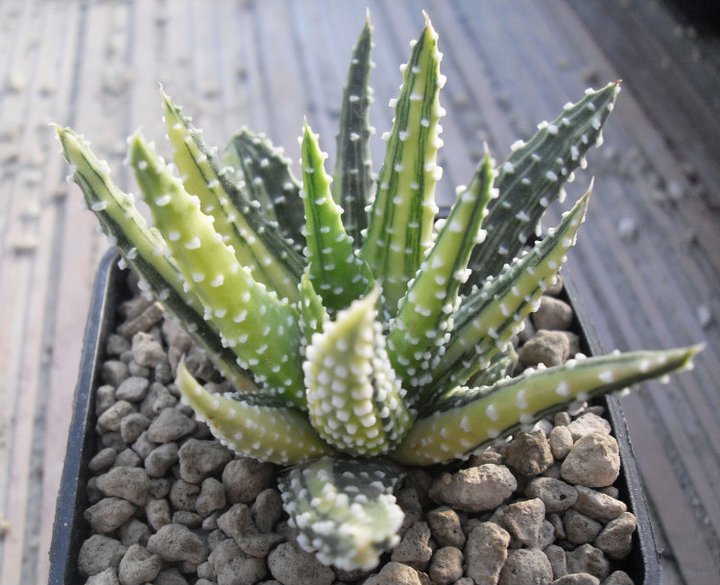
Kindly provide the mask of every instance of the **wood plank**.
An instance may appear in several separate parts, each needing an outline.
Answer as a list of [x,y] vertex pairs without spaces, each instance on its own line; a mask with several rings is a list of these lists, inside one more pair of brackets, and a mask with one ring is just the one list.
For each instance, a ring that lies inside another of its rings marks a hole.
[[[720,181],[720,169],[716,163],[720,156],[720,144],[716,138],[720,131],[719,106],[716,96],[720,87],[717,56],[703,59],[703,55],[684,39],[683,29],[673,24],[672,16],[662,3],[656,1],[623,3],[619,2],[603,3],[602,8],[596,0],[572,5],[587,26],[596,21],[599,9],[603,11],[603,34],[596,37],[597,43],[608,56],[622,75],[631,72],[639,89],[637,96],[643,108],[656,126],[661,129],[679,159],[676,164],[683,169],[688,177],[694,177],[705,185],[701,195],[716,208],[720,205],[720,195],[715,190]],[[657,36],[656,30],[665,30],[664,36]],[[689,71],[697,72],[697,75],[687,75]],[[665,81],[669,78],[673,79],[672,84]]]
[[[13,514],[11,534],[0,542],[0,581],[37,584],[46,581],[50,525],[62,461],[87,303],[97,260],[107,244],[95,233],[95,219],[78,208],[78,189],[60,184],[66,170],[40,121],[48,117],[78,125],[110,163],[121,185],[131,189],[130,171],[122,166],[125,134],[140,126],[167,153],[155,84],[159,79],[206,131],[209,142],[221,145],[241,123],[266,132],[296,160],[303,113],[323,138],[323,149],[333,153],[340,93],[349,54],[363,20],[366,3],[359,0],[336,3],[315,1],[215,2],[211,10],[191,0],[163,3],[89,3],[77,1],[63,3],[5,2],[0,7],[0,77],[6,84],[0,116],[0,236],[0,301],[6,326],[0,338],[0,374],[2,411],[16,413],[16,419],[5,418],[6,445],[0,441],[0,512]],[[486,140],[500,160],[517,137],[530,134],[540,119],[553,116],[564,102],[578,97],[590,79],[628,78],[602,151],[592,153],[590,167],[599,180],[590,218],[570,266],[606,347],[663,346],[706,339],[710,343],[695,372],[673,379],[674,392],[653,386],[624,402],[632,437],[666,554],[664,584],[709,583],[720,571],[720,516],[715,487],[720,478],[720,397],[714,390],[720,371],[720,349],[717,343],[720,273],[718,208],[708,194],[718,183],[717,142],[708,142],[717,132],[720,43],[695,37],[659,2],[584,3],[484,2],[428,2],[445,57],[441,68],[450,79],[441,99],[447,110],[442,161],[447,170],[437,197],[450,196],[452,183],[465,182]],[[369,2],[376,28],[375,105],[370,117],[382,132],[388,129],[391,112],[387,105],[401,79],[396,65],[408,58],[408,42],[422,28],[421,2],[392,2]],[[610,43],[636,43],[645,59],[644,70],[618,46]],[[633,220],[640,231],[632,237],[619,238],[619,223]],[[378,137],[372,148],[378,170],[384,146]],[[655,97],[663,89],[678,112]],[[598,10],[604,13],[604,31],[595,28]],[[709,309],[711,321],[700,320],[699,307]]]

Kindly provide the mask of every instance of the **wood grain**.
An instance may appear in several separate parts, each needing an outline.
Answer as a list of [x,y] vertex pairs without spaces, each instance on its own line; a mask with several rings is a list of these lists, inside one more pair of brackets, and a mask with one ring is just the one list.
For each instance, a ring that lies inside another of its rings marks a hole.
[[[720,416],[718,323],[720,319],[720,166],[720,41],[695,32],[662,2],[631,0],[533,2],[393,1],[251,0],[124,2],[17,0],[0,3],[0,361],[0,517],[10,522],[9,532],[0,539],[0,582],[9,585],[37,585],[47,581],[47,554],[86,313],[97,262],[106,246],[90,213],[81,211],[77,189],[64,183],[66,170],[46,123],[70,124],[91,138],[97,151],[109,162],[121,187],[134,189],[123,160],[124,136],[140,127],[167,154],[157,92],[158,81],[205,130],[207,141],[221,146],[242,124],[265,133],[296,162],[303,115],[319,133],[332,165],[339,102],[350,52],[369,6],[375,27],[374,84],[376,102],[370,118],[379,131],[371,150],[378,171],[384,154],[379,135],[390,128],[391,112],[387,105],[401,80],[398,65],[408,58],[408,43],[422,28],[421,8],[427,8],[439,33],[447,84],[441,99],[448,112],[443,124],[445,177],[437,189],[440,203],[449,202],[454,185],[467,182],[486,142],[499,162],[508,154],[510,143],[533,132],[536,123],[554,116],[565,102],[580,98],[584,87],[623,77],[623,92],[605,135],[605,146],[588,157],[597,183],[589,218],[568,266],[606,348],[666,347],[705,340],[709,344],[693,372],[673,379],[671,388],[652,384],[624,401],[631,435],[662,546],[665,584],[714,585],[720,572]],[[588,171],[569,187],[569,200],[581,193],[591,178]]]

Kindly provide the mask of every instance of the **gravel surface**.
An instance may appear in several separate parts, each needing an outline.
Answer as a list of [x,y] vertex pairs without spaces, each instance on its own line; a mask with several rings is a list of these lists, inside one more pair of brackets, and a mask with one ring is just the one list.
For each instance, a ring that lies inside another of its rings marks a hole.
[[[86,585],[407,585],[633,585],[620,563],[631,553],[636,521],[613,487],[620,470],[618,447],[609,424],[597,407],[577,413],[559,413],[497,446],[472,456],[467,462],[437,470],[412,470],[395,496],[406,514],[399,544],[373,573],[347,572],[324,566],[297,546],[276,486],[277,467],[235,455],[210,437],[207,426],[197,422],[189,408],[181,405],[173,381],[180,355],[188,354],[187,362],[200,379],[217,385],[220,380],[205,357],[176,322],[164,318],[161,306],[137,296],[119,307],[124,319],[106,342],[106,359],[101,368],[102,385],[96,390],[97,450],[89,465],[91,477],[86,490],[91,504],[84,513],[92,534],[81,545],[77,568]],[[573,321],[572,309],[564,301],[546,295],[527,329],[519,352],[521,367],[559,364],[578,352],[577,335],[563,330]]]

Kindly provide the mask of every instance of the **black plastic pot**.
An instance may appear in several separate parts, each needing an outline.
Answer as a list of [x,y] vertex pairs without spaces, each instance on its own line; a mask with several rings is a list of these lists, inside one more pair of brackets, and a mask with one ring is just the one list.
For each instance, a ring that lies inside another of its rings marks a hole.
[[[95,452],[95,425],[94,390],[98,385],[106,339],[115,321],[118,305],[128,294],[124,276],[118,265],[119,256],[111,250],[102,260],[96,280],[87,324],[67,448],[67,453],[57,502],[50,556],[49,585],[80,585],[84,582],[77,570],[77,559],[80,546],[89,535],[89,526],[82,516],[88,503],[84,487],[90,476],[88,464]],[[616,484],[620,491],[620,496],[637,518],[637,527],[632,555],[621,566],[633,579],[637,585],[660,585],[660,571],[656,546],[624,415],[618,400],[612,396],[598,402],[607,407],[615,436],[619,444],[622,461],[622,473]],[[573,292],[572,284],[566,281],[565,297],[574,307],[576,318],[575,328],[581,339],[583,349],[587,354],[600,353],[600,345],[593,330],[588,324],[582,304]]]

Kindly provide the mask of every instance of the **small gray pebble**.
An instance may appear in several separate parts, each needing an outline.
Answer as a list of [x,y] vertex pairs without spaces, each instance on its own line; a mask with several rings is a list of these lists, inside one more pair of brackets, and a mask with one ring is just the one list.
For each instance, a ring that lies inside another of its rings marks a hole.
[[399,562],[409,566],[420,571],[424,571],[428,564],[433,554],[433,549],[430,545],[430,538],[431,534],[429,526],[426,522],[422,521],[414,524],[409,528],[403,536],[400,542],[393,550],[391,554],[392,561]]
[[154,531],[158,531],[162,527],[171,523],[170,507],[168,501],[162,498],[158,499],[153,499],[149,500],[145,507],[145,512],[147,520],[150,526]]
[[429,493],[431,498],[438,503],[445,504],[457,509],[473,512],[478,512],[494,509],[510,497],[517,487],[517,481],[507,467],[493,464],[485,464],[480,466],[461,470],[454,474],[444,473],[432,483]]
[[162,570],[156,579],[154,580],[153,585],[188,585],[188,581],[185,579],[177,568],[172,567],[168,569]]
[[502,465],[504,462],[504,458],[502,454],[490,449],[485,449],[483,452],[472,454],[468,461],[467,467],[477,467],[484,464],[488,464]]
[[88,465],[88,466],[91,471],[101,471],[111,467],[115,460],[117,453],[115,449],[111,448],[104,448],[97,453],[91,460]]
[[540,298],[540,304],[537,311],[532,314],[532,319],[536,329],[557,330],[563,331],[571,328],[573,320],[573,311],[571,306],[567,303],[561,300],[545,295]]
[[545,507],[542,500],[538,498],[534,498],[529,500],[515,502],[507,506],[500,517],[501,524],[513,538],[517,542],[530,548],[535,548],[539,547],[541,533],[545,516]]
[[553,525],[554,529],[555,538],[561,540],[566,539],[566,535],[562,519],[560,515],[555,513],[547,515],[547,520]]
[[569,357],[573,357],[582,351],[581,341],[579,335],[570,331],[563,331],[562,333],[568,338],[569,344]]
[[205,478],[220,472],[232,459],[232,453],[217,441],[213,440],[203,441],[191,438],[182,445],[178,452],[178,456],[180,464],[180,475],[182,479],[190,483],[200,484]]
[[378,574],[369,578],[363,585],[424,585],[428,582],[421,578],[421,574],[412,568],[401,563],[394,562],[390,562],[383,567]]
[[608,576],[610,570],[608,561],[601,550],[589,544],[584,544],[571,551],[566,551],[566,556],[568,573],[589,573],[597,577],[601,580]]
[[148,456],[151,451],[157,447],[157,443],[152,442],[148,437],[147,431],[144,431],[132,445],[132,449],[142,458],[144,459]]
[[100,415],[110,408],[115,402],[115,387],[111,385],[103,385],[98,387],[95,393],[95,412],[96,416]]
[[105,495],[119,497],[129,501],[138,506],[144,506],[147,499],[149,487],[149,480],[147,474],[144,469],[133,467],[115,467],[97,478],[97,486]]
[[280,543],[269,555],[267,565],[273,577],[282,583],[296,585],[331,585],[335,579],[335,575],[332,569],[321,564],[314,555],[305,552],[294,542]]
[[114,567],[109,567],[104,571],[88,578],[85,585],[121,585],[117,575],[117,571]]
[[132,338],[132,349],[134,361],[140,366],[148,368],[153,368],[166,359],[166,355],[162,346],[152,335],[142,332],[138,332]]
[[149,379],[151,372],[150,368],[145,367],[138,364],[132,359],[128,364],[128,371],[131,377],[136,377],[144,379]]
[[577,440],[572,449],[563,462],[561,468],[561,474],[564,480],[570,483],[583,485],[587,487],[602,487],[611,485],[618,478],[620,467],[620,460],[618,444],[614,437],[598,433],[590,433]]
[[[167,387],[155,381],[150,387],[147,395],[140,405],[140,411],[149,418],[153,419],[165,409],[176,407],[178,401],[176,397],[171,394]],[[190,413],[182,412],[179,407],[177,410],[187,415],[193,412],[190,408]]]
[[128,338],[132,338],[137,332],[144,332],[148,331],[161,321],[164,315],[164,311],[160,303],[148,301],[141,297],[137,297],[136,303],[128,313],[127,321],[118,328],[118,332],[122,335]]
[[207,532],[211,532],[217,529],[217,520],[219,516],[219,512],[215,512],[204,518],[201,525],[203,530]]
[[555,530],[554,525],[547,519],[543,519],[542,526],[539,535],[538,544],[537,548],[541,549],[545,549],[549,545],[555,541]]
[[570,416],[567,412],[563,411],[562,412],[556,413],[553,418],[553,424],[556,426],[567,426],[572,420]]
[[166,359],[156,365],[154,369],[154,379],[158,382],[165,385],[172,383],[174,379],[174,375],[171,367],[169,361]]
[[427,512],[427,521],[430,527],[433,539],[440,546],[452,546],[462,549],[465,544],[466,538],[461,525],[460,518],[456,511],[446,505]]
[[521,347],[518,354],[521,363],[526,367],[534,367],[540,364],[551,367],[560,365],[566,361],[569,355],[569,342],[567,337],[560,331],[553,331],[539,330],[536,334]]
[[89,504],[94,504],[98,502],[103,499],[104,495],[97,487],[97,477],[91,477],[88,481],[86,485],[85,491],[88,498]]
[[117,388],[115,392],[115,396],[117,400],[125,400],[129,402],[139,402],[143,400],[147,393],[149,385],[149,381],[147,378],[135,376],[130,376],[121,383]]
[[506,465],[512,470],[525,476],[535,476],[543,472],[553,464],[553,457],[546,437],[541,429],[530,433],[522,432],[517,433],[506,447],[504,456]]
[[201,490],[200,486],[188,483],[181,479],[177,479],[172,485],[170,491],[170,500],[175,508],[181,510],[187,510],[194,511],[196,508],[196,502]]
[[530,498],[540,498],[543,502],[547,513],[563,512],[574,505],[578,498],[578,493],[575,487],[568,484],[560,480],[547,477],[538,477],[529,482],[524,491],[525,495]]
[[635,531],[637,524],[635,516],[632,513],[624,512],[611,521],[604,527],[595,540],[594,545],[601,550],[609,557],[613,559],[620,560],[626,558],[632,551],[632,536]]
[[196,426],[194,421],[174,408],[165,408],[152,422],[147,431],[147,437],[150,441],[158,443],[169,443],[177,440],[186,435],[190,434],[195,430]]
[[163,336],[168,346],[176,348],[182,353],[187,353],[190,349],[192,345],[192,339],[179,322],[173,318],[167,318],[163,321],[161,329]]
[[97,427],[100,432],[119,431],[122,419],[135,411],[135,407],[130,403],[126,401],[118,401],[100,415],[97,420]]
[[264,560],[246,556],[232,539],[227,539],[217,544],[208,558],[216,574],[218,585],[252,585],[256,583],[267,575],[267,566]]
[[619,496],[619,490],[617,487],[613,486],[607,486],[600,489],[598,490],[602,493],[608,495],[613,498],[617,499]]
[[211,532],[208,536],[207,540],[209,549],[212,551],[214,551],[217,545],[227,540],[227,535],[220,529],[216,529]]
[[202,539],[183,525],[175,524],[167,524],[159,529],[156,534],[152,535],[148,541],[147,550],[152,553],[157,554],[164,560],[169,562],[186,561],[196,564],[200,564],[206,560],[208,555],[206,547]]
[[602,585],[635,585],[633,580],[628,574],[621,570],[617,570],[610,574],[602,583]]
[[224,508],[226,504],[225,490],[223,484],[215,478],[206,478],[202,483],[200,493],[196,501],[196,510],[202,517],[206,517],[215,511]]
[[162,498],[166,497],[169,493],[170,489],[170,481],[165,478],[158,478],[152,479],[151,477],[149,484],[149,496],[153,498]]
[[395,493],[396,501],[397,505],[401,508],[404,514],[403,522],[399,531],[400,537],[416,522],[422,520],[423,514],[422,506],[419,495],[414,486],[409,485],[405,485]]
[[432,581],[438,585],[449,585],[453,583],[463,575],[463,556],[462,551],[454,547],[444,547],[435,551],[430,562],[428,573]]
[[115,334],[109,334],[106,346],[106,354],[110,356],[118,357],[126,351],[130,350],[130,344],[129,340],[121,335]]
[[598,535],[603,528],[601,524],[591,518],[580,513],[573,509],[565,511],[563,519],[567,540],[576,545],[591,543]]
[[134,544],[140,544],[145,546],[150,535],[150,529],[146,524],[135,518],[131,518],[128,522],[123,525],[119,530],[119,534],[122,544],[126,546],[130,546]]
[[616,518],[622,513],[627,511],[627,505],[623,502],[611,496],[584,486],[576,486],[578,497],[577,502],[573,505],[576,510],[596,520],[606,523]]
[[605,419],[595,414],[588,412],[580,416],[571,422],[567,427],[571,434],[574,441],[590,433],[610,434],[612,429],[610,423]]
[[156,478],[163,478],[166,474],[169,468],[178,461],[178,445],[174,442],[160,444],[150,452],[145,459],[144,465],[149,477]]
[[488,522],[476,525],[470,532],[465,545],[464,552],[466,567],[466,575],[471,578],[479,585],[496,585],[507,556],[511,537],[507,531],[495,523]]
[[87,508],[84,513],[84,517],[90,524],[93,531],[104,534],[111,533],[127,521],[135,513],[135,508],[131,503],[126,500],[114,497],[111,497],[103,499]]
[[141,434],[141,433],[147,429],[151,421],[141,413],[133,413],[124,417],[121,422],[120,429],[121,436],[126,443],[131,444],[135,442]]
[[259,462],[249,458],[239,458],[229,462],[225,467],[222,474],[222,481],[225,487],[228,502],[232,504],[237,503],[251,504],[261,491],[275,486],[275,469],[272,464]]
[[552,568],[548,559],[542,551],[535,549],[519,549],[510,551],[500,574],[498,585],[517,585],[521,583],[525,585],[549,585],[553,579],[552,572]]
[[94,534],[82,543],[78,556],[78,568],[81,574],[87,576],[95,575],[105,571],[108,567],[117,568],[127,549],[118,541],[112,538],[98,534]]
[[149,553],[144,547],[138,544],[135,544],[129,547],[120,563],[118,573],[121,585],[142,585],[151,581],[158,575],[162,567],[162,563],[161,559],[158,555]]
[[574,442],[571,433],[566,426],[555,426],[550,433],[548,439],[549,444],[553,457],[557,460],[563,460],[571,450]]
[[[283,512],[282,501],[280,494],[276,489],[268,488],[259,494],[252,505],[251,510],[255,525],[260,532],[271,532],[281,517]],[[203,484],[203,491],[205,488],[205,481]],[[206,482],[215,480],[207,479]],[[220,507],[224,506],[224,496],[223,503]]]
[[552,544],[543,549],[543,551],[551,564],[553,576],[555,579],[559,579],[567,574],[567,563],[564,549],[557,545]]
[[105,383],[117,388],[129,375],[127,364],[119,360],[108,360],[102,364],[101,371],[101,378]]
[[202,517],[197,513],[186,510],[178,510],[173,514],[172,519],[172,523],[185,525],[189,528],[195,528],[199,527],[202,523]]
[[588,573],[572,573],[564,576],[552,582],[552,585],[600,585],[600,580],[596,577]]
[[197,568],[197,574],[200,579],[213,580],[216,576],[215,570],[212,565],[209,561],[200,564]]
[[206,352],[196,345],[192,345],[185,358],[185,364],[191,374],[197,379],[203,382],[207,382],[211,381],[217,377],[217,373],[210,360]]
[[128,446],[123,440],[121,435],[119,431],[110,431],[102,434],[101,438],[101,442],[102,448],[113,448],[118,453],[123,451]]
[[[150,407],[153,413],[154,414],[158,414],[167,408],[171,408],[177,405],[178,402],[176,397],[164,386],[158,382],[154,382],[150,387],[153,393],[152,397],[153,399]],[[187,412],[182,410],[184,408],[181,404],[178,408],[185,416],[192,416],[192,408],[188,408]]]
[[125,467],[137,467],[141,465],[142,461],[140,457],[132,448],[126,448],[121,451],[117,455],[113,466],[114,468]]

